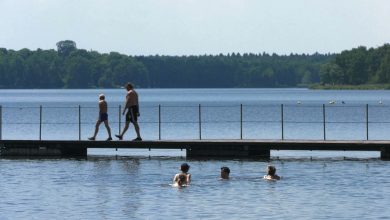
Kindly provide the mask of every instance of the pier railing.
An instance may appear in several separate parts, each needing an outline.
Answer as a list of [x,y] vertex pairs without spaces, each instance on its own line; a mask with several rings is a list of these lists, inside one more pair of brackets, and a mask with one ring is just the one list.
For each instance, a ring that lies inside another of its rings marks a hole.
[[[388,140],[390,128],[390,106],[380,104],[374,105],[355,105],[333,104],[311,105],[296,104],[264,105],[243,104],[233,105],[200,105],[147,105],[141,106],[139,122],[144,139],[160,140],[165,139],[312,139],[335,140],[339,139],[358,140]],[[0,139],[33,139],[38,140],[59,139],[82,140],[93,134],[98,113],[98,109],[94,106],[74,106],[70,107],[62,106],[0,106]],[[122,114],[123,107],[119,105],[109,108],[109,122],[113,134],[119,133],[124,126],[125,118]],[[106,134],[105,127],[101,124],[99,134],[102,140]],[[131,126],[128,133],[134,132]]]

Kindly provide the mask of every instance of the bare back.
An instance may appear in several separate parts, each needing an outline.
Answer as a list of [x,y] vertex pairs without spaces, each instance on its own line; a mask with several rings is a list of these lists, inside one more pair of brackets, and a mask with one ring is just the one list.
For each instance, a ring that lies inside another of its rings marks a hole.
[[126,107],[129,107],[138,105],[138,96],[137,92],[133,89],[132,89],[128,91],[126,97]]
[[99,112],[100,114],[105,113],[107,113],[107,102],[104,100],[100,100],[99,103]]

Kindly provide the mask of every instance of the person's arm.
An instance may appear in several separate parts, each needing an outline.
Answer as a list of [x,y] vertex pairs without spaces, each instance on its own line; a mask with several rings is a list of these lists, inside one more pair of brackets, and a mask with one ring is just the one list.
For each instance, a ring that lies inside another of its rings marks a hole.
[[191,174],[187,174],[187,184],[189,185],[191,181]]
[[176,174],[173,179],[173,183],[175,183],[179,180],[178,179],[179,174]]
[[125,104],[125,106],[123,110],[122,115],[124,115],[126,111],[127,108]]
[[135,92],[135,96],[137,109],[137,114],[138,118],[140,116],[139,103],[138,98],[138,94],[139,93]]
[[137,116],[139,117],[140,116],[139,105],[137,105]]
[[99,115],[103,112],[104,104],[102,101],[99,101]]
[[122,115],[124,115],[129,105],[130,104],[128,104],[130,100],[130,96],[129,93],[126,97],[126,101],[124,105],[124,109],[123,110]]

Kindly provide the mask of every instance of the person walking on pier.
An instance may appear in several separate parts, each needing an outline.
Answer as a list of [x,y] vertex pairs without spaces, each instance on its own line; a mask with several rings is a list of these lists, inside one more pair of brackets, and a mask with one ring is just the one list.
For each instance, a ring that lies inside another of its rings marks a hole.
[[[126,121],[125,126],[120,134],[116,135],[115,136],[121,140],[123,139],[123,136],[128,129],[130,122],[133,123],[137,137],[132,141],[142,141],[142,139],[140,133],[140,129],[137,120],[140,115],[139,111],[138,94],[135,90],[133,85],[131,83],[127,83],[126,88],[127,92],[125,106],[122,113],[123,115],[126,113]],[[127,109],[127,114],[126,111]]]
[[100,94],[99,97],[99,117],[96,123],[95,127],[95,131],[93,136],[88,138],[90,140],[95,140],[96,138],[97,132],[98,134],[100,124],[103,122],[107,130],[107,132],[109,136],[107,139],[107,141],[112,141],[111,130],[108,123],[107,104],[107,103],[105,100],[105,96],[104,94]]

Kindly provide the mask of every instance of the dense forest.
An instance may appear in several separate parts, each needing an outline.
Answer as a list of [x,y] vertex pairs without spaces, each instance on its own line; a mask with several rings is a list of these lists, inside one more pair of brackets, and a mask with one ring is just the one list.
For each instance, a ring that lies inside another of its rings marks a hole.
[[57,50],[36,50],[22,49],[17,51],[0,48],[0,88],[94,88],[98,87],[111,88],[123,86],[125,82],[132,81],[137,87],[146,88],[201,88],[270,87],[288,87],[307,86],[313,84],[341,84],[390,83],[390,45],[385,45],[376,49],[361,47],[337,54],[292,54],[288,55],[266,54],[243,54],[235,53],[224,55],[180,56],[128,56],[114,52],[108,53],[100,53],[77,48],[75,42],[67,40],[56,43]]
[[328,63],[322,65],[320,73],[321,82],[324,84],[339,85],[351,85],[374,84],[390,84],[390,44],[386,44],[380,47],[368,49],[362,46],[351,50],[344,51],[337,55]]

